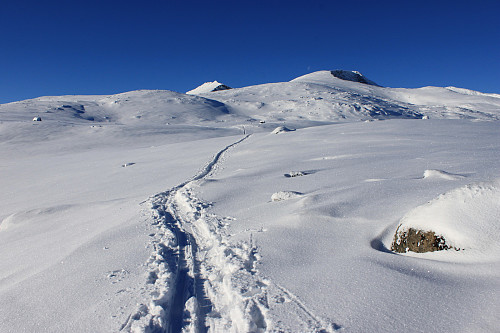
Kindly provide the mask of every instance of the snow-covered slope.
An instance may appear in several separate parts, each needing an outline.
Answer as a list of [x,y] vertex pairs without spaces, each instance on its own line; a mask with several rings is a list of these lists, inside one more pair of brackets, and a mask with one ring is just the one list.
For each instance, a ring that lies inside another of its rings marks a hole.
[[[207,93],[196,96],[156,90],[135,91],[109,96],[64,96],[44,97],[0,105],[0,281],[1,332],[432,332],[495,332],[499,326],[500,247],[495,235],[498,230],[500,157],[500,97],[456,88],[395,89],[338,78],[326,70],[284,82]],[[397,230],[429,229],[444,237],[454,249],[429,253],[393,253],[389,249]]]
[[[169,141],[178,141],[191,140],[195,137],[220,136],[212,128],[223,128],[227,134],[241,133],[241,127],[235,127],[249,118],[231,114],[223,103],[206,98],[162,90],[140,90],[113,95],[91,96],[55,96],[43,97],[0,105],[0,140],[4,142],[41,144],[39,143],[72,136],[80,138],[72,142],[76,146],[97,144],[101,145],[114,144],[118,141],[124,144],[143,142],[145,144],[151,144],[151,135],[161,140],[162,135],[169,135]],[[40,117],[41,121],[32,123],[33,117]]]
[[500,119],[500,99],[494,94],[476,94],[458,89],[427,87],[416,89],[390,88],[380,87],[374,84],[359,83],[354,80],[341,79],[333,75],[331,71],[319,71],[302,76],[289,82],[266,84],[211,93],[209,97],[225,104],[234,112],[258,119],[275,122],[291,122],[298,127],[307,126],[314,122],[330,122],[374,119],[403,118],[434,118],[496,120]]
[[192,96],[164,90],[140,90],[107,96],[55,96],[43,97],[0,105],[0,113],[3,121],[21,121],[31,115],[40,115],[43,121],[78,122],[111,123],[133,125],[144,123],[156,124],[160,123],[185,124],[221,119],[229,113],[224,104],[197,96]]
[[203,84],[194,89],[187,92],[185,93],[187,94],[194,95],[206,93],[210,92],[224,90],[228,90],[232,88],[228,86],[223,84],[216,81],[212,81],[214,82],[206,82]]

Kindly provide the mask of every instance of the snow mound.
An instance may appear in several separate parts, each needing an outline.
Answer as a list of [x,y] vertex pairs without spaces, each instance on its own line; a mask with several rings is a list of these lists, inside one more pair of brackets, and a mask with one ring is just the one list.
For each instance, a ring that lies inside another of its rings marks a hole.
[[194,89],[187,92],[185,93],[187,94],[194,95],[207,93],[215,91],[226,90],[232,89],[232,88],[217,81],[212,81],[214,82],[206,82],[203,84]]
[[290,178],[303,176],[307,175],[307,173],[302,171],[292,171],[290,172],[286,174],[285,173],[285,178],[286,177]]
[[272,134],[278,134],[294,131],[294,129],[290,129],[284,126],[280,126],[276,128],[272,131]]
[[280,191],[275,193],[271,196],[271,200],[274,202],[278,201],[282,201],[300,197],[302,196],[302,193],[297,192],[293,191]]
[[[454,248],[461,251],[445,251],[447,256],[439,256],[435,259],[453,259],[448,255],[461,253],[462,258],[472,258],[479,261],[491,259],[496,260],[500,259],[500,245],[498,241],[498,235],[500,231],[500,179],[492,183],[477,183],[455,189],[441,195],[427,203],[412,210],[402,218],[396,232],[392,246],[393,248],[405,241],[402,236],[417,232],[426,233],[431,233],[437,243],[435,251]],[[405,253],[412,250],[406,248]]]
[[361,83],[370,85],[379,86],[376,83],[368,79],[359,72],[358,71],[336,70],[330,72],[335,77],[344,80]]
[[463,178],[465,177],[462,175],[457,174],[449,173],[445,171],[432,169],[428,169],[424,171],[423,178],[426,179],[436,179],[455,180]]

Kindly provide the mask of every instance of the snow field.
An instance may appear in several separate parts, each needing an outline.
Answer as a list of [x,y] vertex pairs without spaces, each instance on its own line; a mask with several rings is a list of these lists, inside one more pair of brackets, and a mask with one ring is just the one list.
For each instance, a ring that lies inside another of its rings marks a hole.
[[149,305],[140,305],[137,312],[130,317],[122,327],[131,331],[165,330],[197,332],[208,327],[215,331],[238,332],[264,332],[267,327],[264,308],[259,300],[260,295],[265,285],[255,273],[255,263],[258,258],[252,245],[245,242],[232,245],[224,234],[225,224],[216,216],[207,215],[204,209],[207,205],[197,199],[193,193],[193,187],[216,171],[225,151],[243,140],[241,139],[221,150],[193,179],[180,184],[167,192],[158,194],[152,201],[153,215],[159,226],[153,254],[149,260],[150,282],[156,286],[151,293],[152,299]]
[[[392,89],[342,80],[323,70],[286,82],[206,93],[204,97],[157,90],[144,90],[108,96],[72,96],[46,97],[0,105],[0,274],[1,332],[153,332],[157,331],[190,332],[427,332],[493,332],[498,329],[500,249],[497,242],[500,163],[499,96],[454,88]],[[433,229],[461,250],[397,254],[387,250],[398,227]],[[298,129],[276,135],[271,132],[278,127]],[[31,121],[39,115],[44,121]]]
[[[269,283],[266,291],[270,329],[288,332],[344,329],[351,332],[382,331],[428,332],[438,325],[445,331],[491,331],[495,325],[491,310],[484,321],[480,320],[484,308],[497,309],[500,305],[495,297],[500,289],[497,281],[499,256],[495,249],[497,242],[482,234],[495,220],[471,218],[474,204],[495,216],[496,195],[485,192],[468,205],[450,215],[449,220],[460,217],[461,223],[478,232],[473,236],[476,245],[484,240],[490,245],[480,253],[469,251],[396,255],[387,250],[399,223],[406,214],[443,193],[484,180],[494,180],[498,171],[498,134],[495,123],[476,123],[468,121],[392,121],[335,125],[303,129],[277,136],[256,134],[238,146],[224,164],[224,170],[200,188],[203,199],[217,203],[207,208],[216,215],[227,214],[234,218],[227,228],[233,241],[252,238],[261,257],[258,267],[261,275]],[[282,191],[302,192],[301,198],[272,203],[269,196]],[[441,177],[421,178],[426,170],[441,170],[438,174],[462,175],[449,180]],[[283,177],[285,170],[307,170],[307,175],[300,177]],[[458,196],[451,200],[450,209],[460,206]],[[317,318],[317,326],[311,325],[312,317]],[[281,286],[289,293],[279,292]],[[448,232],[456,227],[448,225]],[[434,214],[429,210],[427,216]]]
[[[125,146],[116,143],[122,139],[106,135],[106,142],[112,149],[105,145],[96,147],[92,141],[86,142],[85,127],[70,140],[55,139],[27,146],[21,143],[2,144],[2,171],[0,175],[3,190],[0,202],[0,253],[2,257],[0,275],[0,301],[13,305],[2,309],[5,320],[0,321],[0,332],[39,331],[55,332],[76,331],[116,332],[122,328],[128,317],[137,312],[141,304],[148,305],[154,288],[150,274],[148,259],[157,243],[166,243],[169,237],[156,238],[156,226],[152,225],[154,220],[146,203],[140,204],[152,194],[190,178],[219,146],[224,146],[232,138],[220,138],[210,143],[190,142],[168,144],[168,135],[155,142],[154,137],[149,137],[149,142],[156,146],[142,146],[142,140]],[[168,278],[166,269],[157,284]],[[130,161],[134,161],[135,165],[123,168]]]

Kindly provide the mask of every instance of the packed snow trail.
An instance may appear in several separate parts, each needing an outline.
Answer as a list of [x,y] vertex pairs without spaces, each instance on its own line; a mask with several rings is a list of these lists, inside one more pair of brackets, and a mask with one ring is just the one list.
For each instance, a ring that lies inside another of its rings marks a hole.
[[260,332],[272,331],[271,320],[267,313],[270,307],[268,298],[292,300],[287,309],[296,313],[305,330],[313,332],[331,332],[340,326],[324,323],[303,306],[290,292],[266,279],[261,277],[255,267],[259,257],[257,249],[252,240],[236,243],[231,242],[224,219],[208,213],[207,209],[211,205],[203,202],[194,195],[194,189],[218,169],[227,151],[247,139],[250,134],[219,151],[207,165],[195,176],[168,191],[156,195],[148,200],[151,217],[157,229],[152,241],[153,253],[147,263],[149,276],[148,275],[145,298],[149,299],[149,304],[140,304],[135,312],[122,326],[122,331],[139,332]]
[[[140,304],[137,310],[122,327],[122,330],[137,332],[157,331],[164,332],[207,332],[207,326],[232,331],[261,331],[266,329],[266,322],[261,308],[252,297],[245,297],[232,286],[232,280],[241,268],[246,268],[249,276],[254,266],[248,264],[248,260],[254,258],[255,249],[245,244],[234,246],[225,245],[224,239],[224,225],[213,216],[206,216],[205,205],[193,195],[192,188],[217,169],[223,155],[226,151],[247,139],[249,135],[220,150],[206,166],[193,178],[165,192],[159,194],[149,199],[152,218],[158,229],[152,242],[154,251],[147,264],[149,273],[148,282],[149,304]],[[253,288],[262,289],[262,284],[256,287],[258,280],[254,278],[244,282],[249,285],[254,284]]]

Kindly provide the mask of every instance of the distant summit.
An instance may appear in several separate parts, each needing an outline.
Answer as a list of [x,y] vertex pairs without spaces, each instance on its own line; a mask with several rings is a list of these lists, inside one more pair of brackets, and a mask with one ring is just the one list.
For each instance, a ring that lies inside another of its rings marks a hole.
[[301,76],[295,79],[291,80],[291,82],[306,82],[324,84],[332,84],[337,85],[342,84],[337,79],[374,86],[381,87],[381,86],[367,78],[358,71],[338,70],[329,71],[327,70],[321,70],[323,71],[318,71]]
[[379,86],[379,85],[363,76],[360,72],[356,71],[339,70],[335,70],[330,73],[335,77],[344,80],[361,83],[370,85]]
[[188,94],[194,95],[207,93],[215,91],[225,90],[232,89],[232,88],[217,81],[212,81],[214,82],[206,82],[198,87],[194,89],[187,92],[185,93]]

